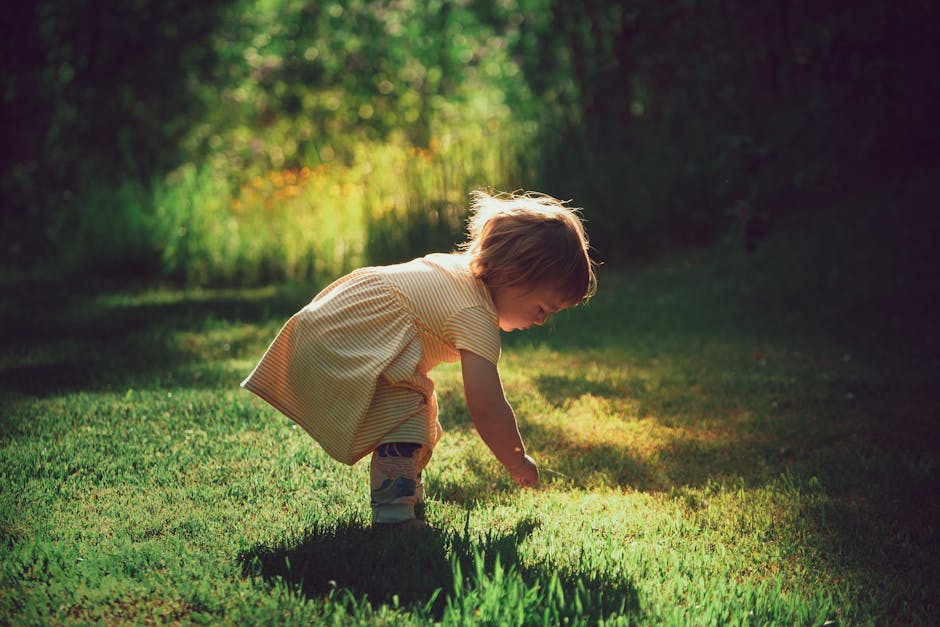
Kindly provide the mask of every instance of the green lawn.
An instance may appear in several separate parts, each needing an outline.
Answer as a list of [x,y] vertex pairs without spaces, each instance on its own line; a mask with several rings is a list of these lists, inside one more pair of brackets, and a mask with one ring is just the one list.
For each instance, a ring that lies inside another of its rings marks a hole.
[[501,370],[530,451],[542,465],[543,483],[533,491],[517,490],[472,431],[455,365],[436,371],[445,435],[426,474],[432,532],[412,535],[375,532],[368,526],[367,465],[345,467],[330,460],[301,430],[238,386],[284,321],[316,292],[317,285],[278,285],[263,289],[179,291],[165,288],[2,280],[0,366],[0,624],[147,623],[510,624],[925,624],[937,621],[940,583],[937,387],[936,281],[931,272],[933,223],[894,224],[890,208],[937,199],[927,181],[877,187],[778,225],[753,256],[734,243],[629,268],[602,267],[597,298],[530,333],[506,335]]

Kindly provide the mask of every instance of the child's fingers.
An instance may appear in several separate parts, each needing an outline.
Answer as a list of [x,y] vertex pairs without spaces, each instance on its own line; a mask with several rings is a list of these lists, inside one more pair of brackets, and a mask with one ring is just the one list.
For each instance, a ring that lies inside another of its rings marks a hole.
[[538,482],[539,476],[538,468],[532,458],[527,455],[521,465],[512,471],[512,479],[519,485],[523,487],[532,487]]

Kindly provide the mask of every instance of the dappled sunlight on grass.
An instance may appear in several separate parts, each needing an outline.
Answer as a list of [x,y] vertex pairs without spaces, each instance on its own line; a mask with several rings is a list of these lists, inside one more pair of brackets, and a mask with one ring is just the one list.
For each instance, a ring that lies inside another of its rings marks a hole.
[[[686,485],[703,485],[712,479],[727,480],[741,479],[760,486],[787,469],[810,432],[819,434],[820,427],[813,427],[791,407],[775,407],[776,392],[772,391],[746,400],[730,392],[720,383],[727,373],[711,368],[711,376],[690,390],[681,385],[669,385],[676,373],[662,366],[644,368],[591,364],[592,351],[554,351],[544,348],[506,350],[502,369],[507,393],[516,410],[522,432],[529,449],[543,467],[543,483],[553,489],[613,487],[659,491]],[[437,376],[445,434],[434,463],[453,446],[467,453],[447,452],[448,465],[457,463],[463,472],[477,473],[481,491],[449,485],[443,491],[447,498],[486,498],[500,482],[499,475],[476,461],[489,455],[484,446],[476,444],[460,387],[459,370],[449,365]]]
[[[712,352],[648,360],[624,350],[550,349],[543,345],[507,349],[502,370],[508,395],[515,406],[531,451],[546,465],[548,481],[584,487],[616,486],[648,490],[667,490],[676,485],[701,485],[711,477],[744,477],[756,483],[769,480],[786,467],[769,468],[766,456],[768,446],[792,450],[796,443],[779,440],[770,444],[761,423],[772,408],[775,391],[768,390],[755,399],[753,385],[746,397],[728,390],[726,381],[731,373],[740,376],[738,363],[712,359]],[[746,373],[753,367],[743,359]]]
[[[198,331],[187,331],[174,334],[174,345],[180,353],[187,355],[195,361],[215,361],[225,364],[235,355],[239,355],[251,350],[256,350],[257,345],[271,341],[271,329],[254,325],[226,325]],[[240,365],[241,361],[236,359],[235,362]]]
[[[628,348],[554,348],[545,343],[527,344],[515,338],[505,346],[500,368],[508,398],[514,406],[527,447],[543,467],[543,484],[553,489],[614,487],[665,492],[677,487],[706,485],[710,481],[743,481],[749,485],[765,485],[803,459],[808,442],[836,442],[865,426],[856,419],[842,417],[852,406],[846,392],[832,394],[831,386],[855,367],[843,354],[834,356],[769,346],[756,359],[745,339],[744,345],[714,340],[703,347],[652,356]],[[442,498],[485,499],[510,488],[488,464],[477,461],[489,455],[485,447],[476,443],[463,398],[458,364],[446,364],[435,370],[445,434],[432,466],[443,456],[463,473],[476,474],[479,490],[442,479]],[[812,368],[821,359],[827,369],[814,374]],[[466,452],[448,452],[452,446]]]

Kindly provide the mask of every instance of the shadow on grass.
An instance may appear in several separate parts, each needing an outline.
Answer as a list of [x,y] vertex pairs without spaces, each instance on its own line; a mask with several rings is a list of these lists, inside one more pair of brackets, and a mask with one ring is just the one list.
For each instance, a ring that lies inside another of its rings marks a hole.
[[616,398],[624,395],[626,391],[602,381],[589,380],[579,376],[563,376],[544,374],[535,377],[534,381],[543,397],[554,406],[561,406],[566,402],[584,395],[590,395],[605,398]]
[[[588,582],[579,574],[560,571],[552,564],[524,565],[520,560],[519,547],[539,525],[534,519],[524,519],[508,534],[488,533],[480,542],[470,541],[468,532],[366,528],[350,522],[333,529],[315,529],[297,545],[277,548],[259,547],[243,553],[239,559],[245,576],[259,576],[269,581],[281,580],[296,587],[309,598],[327,598],[335,591],[344,590],[359,598],[366,597],[373,606],[397,604],[440,619],[448,599],[455,595],[455,563],[465,576],[478,570],[478,560],[482,560],[483,572],[489,575],[495,571],[497,560],[503,572],[515,570],[530,587],[543,586],[555,576],[566,593],[579,589],[589,591],[590,599],[582,615],[593,621],[612,614],[636,613],[639,607],[638,593],[631,581],[607,581],[595,576]],[[474,585],[465,578],[461,585]]]
[[[239,292],[216,291],[168,292],[142,296],[132,288],[107,284],[101,286],[52,284],[35,286],[9,282],[2,286],[5,292],[0,312],[0,387],[28,396],[44,397],[81,390],[92,391],[130,387],[141,389],[156,388],[168,383],[180,387],[208,387],[222,384],[216,359],[208,359],[199,350],[213,351],[213,346],[186,347],[177,339],[180,333],[198,333],[228,325],[274,324],[284,321],[311,296],[314,288],[291,285],[250,298]],[[188,368],[203,368],[198,378],[181,381],[180,371]],[[227,347],[226,359],[237,356],[239,342],[234,337]]]

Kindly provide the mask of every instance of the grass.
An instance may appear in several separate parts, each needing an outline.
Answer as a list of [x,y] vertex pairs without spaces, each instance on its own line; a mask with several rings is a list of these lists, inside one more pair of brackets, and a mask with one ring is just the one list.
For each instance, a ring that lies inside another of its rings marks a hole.
[[66,207],[46,230],[54,246],[47,259],[35,259],[34,267],[44,266],[43,273],[76,276],[89,273],[126,279],[142,276],[193,286],[261,285],[279,281],[325,282],[358,267],[414,258],[429,249],[446,249],[462,236],[470,191],[492,183],[497,189],[513,189],[522,169],[516,157],[532,133],[524,125],[507,125],[508,108],[492,106],[484,99],[448,113],[462,123],[433,122],[434,134],[427,147],[416,147],[397,135],[385,142],[347,136],[344,154],[303,168],[293,158],[289,167],[256,166],[237,168],[227,154],[219,154],[201,164],[184,163],[164,177],[149,181],[126,180],[117,185],[91,178],[81,192],[69,197]]
[[318,286],[288,282],[260,289],[192,290],[97,284],[29,284],[5,277],[0,348],[0,623],[363,624],[928,624],[937,619],[940,553],[937,538],[937,338],[928,223],[900,223],[881,208],[929,201],[933,190],[926,178],[873,188],[825,207],[808,225],[797,218],[780,225],[751,257],[731,245],[680,254],[636,269],[602,268],[597,298],[538,330],[506,336],[501,370],[532,454],[542,463],[543,483],[533,491],[516,490],[475,435],[462,400],[458,367],[444,365],[436,372],[446,434],[427,471],[428,515],[437,531],[412,537],[370,530],[365,465],[348,468],[332,461],[287,420],[237,387],[288,315],[308,301]]

